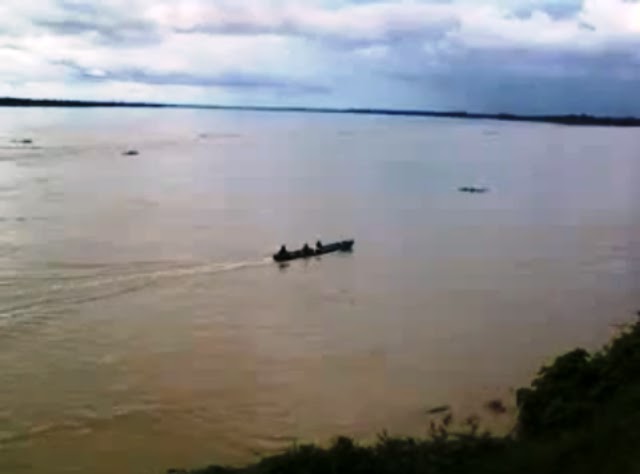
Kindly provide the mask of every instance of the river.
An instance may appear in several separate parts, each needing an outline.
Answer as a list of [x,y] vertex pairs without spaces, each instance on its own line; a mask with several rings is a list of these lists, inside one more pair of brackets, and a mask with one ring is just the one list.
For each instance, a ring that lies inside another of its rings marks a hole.
[[[484,121],[316,114],[162,109],[2,109],[0,116],[0,473],[160,473],[171,467],[246,463],[300,441],[324,442],[341,433],[366,441],[385,429],[394,434],[423,435],[427,430],[430,407],[449,404],[459,420],[473,413],[497,430],[507,430],[513,420],[513,389],[528,382],[540,365],[559,352],[581,345],[593,349],[606,341],[618,323],[628,321],[640,304],[640,136],[636,130]],[[325,242],[345,238],[357,240],[353,254],[336,254],[279,267],[268,258],[283,242],[293,248],[320,238]],[[494,397],[504,400],[509,413],[496,417],[482,407]],[[457,190],[466,185],[488,186],[488,194],[466,194]],[[123,156],[128,148],[140,151],[138,156]]]

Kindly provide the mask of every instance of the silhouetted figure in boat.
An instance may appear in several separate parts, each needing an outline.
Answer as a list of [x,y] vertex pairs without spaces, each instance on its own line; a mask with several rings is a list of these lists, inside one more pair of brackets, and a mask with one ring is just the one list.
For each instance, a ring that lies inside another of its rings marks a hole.
[[321,251],[323,246],[321,241],[319,239],[316,243],[316,251]]
[[287,250],[285,245],[282,245],[280,249],[276,255],[279,257],[284,257],[288,256],[289,252]]
[[304,256],[309,256],[314,254],[314,251],[309,247],[308,243],[305,243],[302,249],[302,252]]

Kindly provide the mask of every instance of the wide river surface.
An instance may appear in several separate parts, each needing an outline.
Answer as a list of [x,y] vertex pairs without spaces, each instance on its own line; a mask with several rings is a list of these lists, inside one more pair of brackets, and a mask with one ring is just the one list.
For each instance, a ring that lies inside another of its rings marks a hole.
[[[637,129],[584,128],[537,124],[340,115],[172,110],[82,109],[1,109],[0,114],[0,473],[152,474],[174,467],[245,463],[299,441],[325,442],[340,433],[367,441],[383,430],[415,436],[427,432],[429,408],[449,403],[459,418],[475,413],[496,430],[507,429],[513,418],[513,389],[527,383],[540,365],[574,346],[598,347],[640,307],[640,135]],[[267,258],[283,242],[290,246],[355,237],[355,252],[278,267]],[[505,401],[510,413],[491,416],[482,406],[495,397]],[[489,194],[463,194],[456,188],[467,185],[489,186]],[[139,156],[122,156],[131,147],[140,151]]]

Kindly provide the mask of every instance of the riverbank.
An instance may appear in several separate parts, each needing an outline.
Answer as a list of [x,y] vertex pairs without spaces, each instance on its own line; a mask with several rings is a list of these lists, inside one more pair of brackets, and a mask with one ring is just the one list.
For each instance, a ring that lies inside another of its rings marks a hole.
[[518,390],[516,396],[519,409],[516,432],[508,436],[498,437],[481,431],[473,419],[467,420],[467,428],[462,433],[451,429],[452,417],[446,416],[431,424],[431,437],[427,439],[397,438],[381,435],[374,446],[361,446],[346,437],[337,438],[328,449],[310,445],[295,446],[283,454],[272,456],[246,468],[228,468],[216,466],[191,471],[171,470],[172,474],[304,474],[347,473],[355,474],[438,473],[448,474],[467,473],[481,474],[520,473],[640,473],[640,333],[640,321],[625,328],[609,345],[592,354],[582,349],[576,349],[560,356],[550,365],[542,368],[529,387]]
[[237,106],[206,104],[135,102],[96,101],[44,99],[32,99],[4,97],[0,99],[0,107],[36,107],[69,108],[173,108],[265,112],[339,114],[419,117],[432,118],[496,120],[498,121],[546,123],[575,126],[636,127],[640,127],[640,118],[636,117],[595,116],[584,114],[562,114],[528,115],[508,113],[482,113],[462,111],[442,111],[407,109],[357,108],[290,107],[266,106]]

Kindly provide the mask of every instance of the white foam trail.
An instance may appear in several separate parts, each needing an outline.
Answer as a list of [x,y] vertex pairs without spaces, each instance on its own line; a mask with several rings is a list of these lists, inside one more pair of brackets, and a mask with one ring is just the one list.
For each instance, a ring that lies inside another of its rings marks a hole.
[[270,263],[269,257],[259,260],[251,260],[235,262],[213,263],[189,265],[173,263],[173,268],[141,271],[140,267],[147,267],[151,265],[163,265],[159,263],[136,263],[121,265],[94,265],[92,273],[85,273],[86,269],[79,268],[69,271],[69,266],[65,272],[46,271],[28,274],[16,271],[13,278],[6,274],[1,278],[3,285],[0,286],[4,300],[13,302],[0,308],[0,319],[21,319],[41,310],[51,309],[114,297],[124,294],[135,292],[176,279],[217,274],[249,268],[263,266]]

